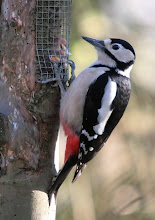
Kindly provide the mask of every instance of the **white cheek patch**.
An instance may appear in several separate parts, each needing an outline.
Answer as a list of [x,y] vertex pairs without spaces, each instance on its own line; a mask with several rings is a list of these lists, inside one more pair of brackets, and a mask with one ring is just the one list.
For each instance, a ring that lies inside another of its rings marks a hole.
[[104,94],[102,98],[101,104],[101,108],[98,111],[98,124],[93,127],[94,130],[96,134],[101,135],[103,134],[106,124],[109,118],[112,113],[113,110],[111,110],[111,105],[116,96],[117,89],[117,85],[116,82],[112,81],[110,77],[109,76],[107,85],[106,85]]
[[127,63],[133,60],[134,60],[134,54],[129,50],[125,48],[121,45],[120,44],[120,49],[115,51],[116,50],[112,50],[111,47],[109,50],[117,59],[118,60],[121,62]]
[[98,59],[100,63],[103,63],[107,66],[112,67],[116,67],[116,62],[105,53],[102,53],[104,52],[100,49],[97,49],[98,55]]

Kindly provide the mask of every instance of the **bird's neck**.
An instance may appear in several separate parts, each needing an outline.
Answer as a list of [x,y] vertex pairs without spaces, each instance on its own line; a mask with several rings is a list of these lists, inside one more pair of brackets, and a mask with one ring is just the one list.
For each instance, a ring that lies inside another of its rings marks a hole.
[[98,68],[96,69],[104,67],[109,69],[109,70],[112,69],[114,70],[119,74],[128,78],[130,78],[130,73],[133,66],[134,65],[131,65],[124,70],[119,69],[115,64],[115,66],[111,65],[111,62],[110,64],[102,60],[98,59],[98,60],[94,62],[94,63],[89,66],[91,68]]
[[126,69],[125,70],[121,70],[117,68],[116,67],[116,72],[121,75],[126,76],[124,77],[130,78],[130,73],[133,66],[132,64],[131,66],[130,66]]

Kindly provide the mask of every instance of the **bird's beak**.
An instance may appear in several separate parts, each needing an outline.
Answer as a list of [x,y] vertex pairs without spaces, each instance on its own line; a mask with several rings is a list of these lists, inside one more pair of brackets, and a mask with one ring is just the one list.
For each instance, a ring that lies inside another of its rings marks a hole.
[[104,46],[104,41],[98,40],[91,38],[82,36],[82,38],[91,44],[95,47],[99,48],[104,49],[105,45]]

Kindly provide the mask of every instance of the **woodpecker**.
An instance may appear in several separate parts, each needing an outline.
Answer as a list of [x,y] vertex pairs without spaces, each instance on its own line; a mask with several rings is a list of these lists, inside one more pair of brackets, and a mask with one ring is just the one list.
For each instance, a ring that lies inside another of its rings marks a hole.
[[89,161],[99,152],[106,142],[115,127],[121,118],[125,110],[129,100],[131,87],[130,82],[130,72],[133,66],[135,59],[135,52],[132,46],[124,40],[112,38],[102,40],[98,40],[87,37],[82,38],[94,46],[98,55],[98,59],[79,74],[77,78],[72,83],[61,99],[60,110],[60,120],[67,137],[65,155],[65,162],[63,167],[53,179],[48,191],[49,199],[50,199],[52,193],[56,195],[59,188],[75,164],[76,166],[75,173],[73,179],[73,183],[79,177]]

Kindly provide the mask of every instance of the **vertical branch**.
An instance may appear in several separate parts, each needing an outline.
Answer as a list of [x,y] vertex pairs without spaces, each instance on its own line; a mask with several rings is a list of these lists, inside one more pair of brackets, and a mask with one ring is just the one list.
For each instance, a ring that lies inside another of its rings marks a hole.
[[[52,1],[45,1],[38,0],[37,3],[41,8],[43,17],[40,18],[40,11],[38,11],[37,17],[39,22],[36,26],[36,31],[35,33],[36,0],[20,1],[12,0],[10,5],[10,0],[4,0],[2,5],[0,1],[1,13],[1,26],[0,30],[1,34],[0,51],[0,187],[1,195],[0,200],[1,204],[0,209],[0,219],[24,219],[41,220],[45,218],[50,220],[55,218],[55,213],[56,205],[54,199],[51,208],[48,202],[47,189],[53,175],[55,175],[54,158],[55,148],[59,126],[59,108],[60,92],[58,87],[54,88],[49,83],[44,85],[37,83],[36,72],[36,54],[38,57],[38,65],[40,65],[39,73],[37,65],[37,75],[40,74],[41,79],[47,79],[52,76],[56,79],[56,73],[59,67],[62,67],[63,80],[67,76],[68,66],[68,56],[70,29],[70,17],[71,10],[67,13],[62,14],[62,8],[71,7],[71,1]],[[69,18],[65,19],[64,15],[68,15]],[[52,13],[56,13],[56,17],[53,17]],[[37,55],[35,48],[37,42]],[[49,22],[48,27],[45,22]],[[54,31],[58,31],[56,35]],[[48,15],[47,18],[44,13]]]
[[3,21],[1,30],[0,57],[0,129],[0,187],[1,195],[0,200],[1,204],[0,209],[0,219],[25,219],[42,220],[46,215],[47,219],[52,219],[52,207],[55,211],[55,204],[49,208],[48,197],[46,192],[52,176],[55,175],[54,160],[54,151],[59,125],[59,105],[60,95],[59,88],[53,88],[50,84],[44,85],[38,85],[35,73],[35,62],[36,58],[35,49],[35,0],[22,1],[12,0],[10,5],[10,0],[4,0],[1,9],[1,20]]

